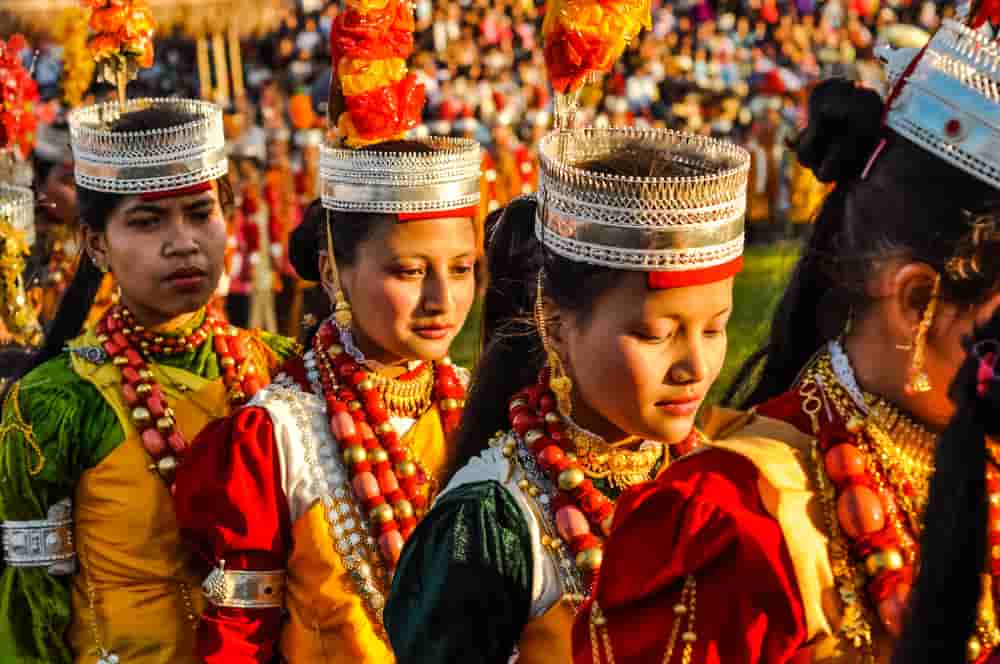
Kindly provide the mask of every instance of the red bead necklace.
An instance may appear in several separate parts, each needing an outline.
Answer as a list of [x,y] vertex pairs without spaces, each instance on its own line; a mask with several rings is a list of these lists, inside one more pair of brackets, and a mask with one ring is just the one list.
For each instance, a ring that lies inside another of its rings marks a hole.
[[[135,340],[151,340],[160,336],[135,327],[134,316],[120,303],[108,310],[98,325],[98,342],[121,372],[123,397],[131,412],[131,418],[139,433],[143,446],[153,459],[152,469],[156,469],[166,481],[171,482],[177,463],[177,457],[185,452],[190,443],[176,427],[175,413],[167,403],[162,389],[155,379],[144,355],[152,350],[153,344],[148,342],[143,351],[137,350]],[[226,328],[210,315],[206,315],[205,325],[199,326],[214,332],[213,342],[230,403],[234,407],[242,404],[262,386],[256,367],[248,358],[247,336],[235,327]]]
[[124,325],[123,333],[131,346],[139,348],[142,352],[157,355],[175,355],[193,351],[206,341],[212,330],[219,323],[210,314],[206,315],[202,324],[195,329],[188,332],[176,335],[155,334],[147,332],[143,326],[137,322],[129,309],[122,307],[120,311],[122,321]]
[[[331,431],[338,444],[347,467],[353,490],[378,537],[379,551],[390,570],[395,568],[404,544],[428,505],[429,478],[411,458],[411,451],[401,444],[399,435],[389,420],[389,413],[382,395],[365,370],[348,354],[340,343],[339,331],[329,322],[325,322],[316,335],[314,345]],[[451,363],[434,364],[434,398],[438,405],[446,438],[450,439],[457,428],[464,403],[465,391]],[[400,379],[413,378],[421,373],[419,368]]]
[[[574,556],[576,565],[584,577],[588,588],[592,585],[602,565],[604,538],[610,531],[615,506],[613,501],[603,494],[586,476],[583,465],[576,458],[574,443],[557,408],[557,399],[548,386],[548,369],[544,369],[537,384],[524,389],[514,395],[509,402],[508,414],[511,427],[525,443],[537,464],[559,490],[552,506],[558,532]],[[687,440],[676,446],[678,454],[685,454],[693,449],[700,439],[699,434],[694,430]]]

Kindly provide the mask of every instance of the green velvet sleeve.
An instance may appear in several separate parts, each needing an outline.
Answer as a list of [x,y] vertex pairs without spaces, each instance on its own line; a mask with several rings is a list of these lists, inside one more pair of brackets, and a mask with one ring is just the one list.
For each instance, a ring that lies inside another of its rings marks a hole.
[[411,536],[400,560],[384,615],[384,622],[399,664],[507,664],[528,619],[531,601],[532,569],[531,543],[528,528],[513,497],[498,482],[486,481],[460,486],[443,495]]
[[[120,443],[124,435],[114,413],[94,387],[81,379],[70,369],[68,353],[40,365],[24,377],[6,396],[0,421],[0,521],[45,519],[50,506],[72,495],[77,481],[82,472]],[[61,664],[73,660],[62,635],[70,621],[69,577],[52,576],[43,568],[21,568],[1,567],[0,572],[0,662]]]

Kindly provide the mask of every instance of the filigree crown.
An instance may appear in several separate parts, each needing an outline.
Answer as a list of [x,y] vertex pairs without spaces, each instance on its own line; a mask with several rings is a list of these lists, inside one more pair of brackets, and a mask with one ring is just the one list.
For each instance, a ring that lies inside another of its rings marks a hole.
[[32,191],[28,188],[0,183],[0,223],[5,222],[10,224],[14,230],[22,232],[29,247],[33,244],[35,237],[34,214],[34,197]]
[[[218,179],[228,173],[222,111],[217,105],[202,101],[166,98],[147,98],[128,101],[123,115],[119,103],[111,102],[90,106],[73,111],[69,118],[77,184],[91,190],[123,194],[149,193],[179,189]],[[193,117],[191,121],[161,129],[120,132],[112,132],[110,126],[125,114],[153,107],[174,110]]]
[[1000,46],[988,25],[976,30],[957,20],[945,20],[921,54],[917,49],[891,49],[884,46],[880,53],[886,61],[887,70],[893,90],[885,122],[889,128],[947,162],[994,187],[1000,188]]
[[[541,160],[536,235],[548,249],[568,259],[619,269],[662,272],[701,270],[727,264],[742,257],[744,241],[744,223],[750,156],[744,149],[724,141],[668,130],[613,128],[589,128],[549,133],[540,143]],[[638,150],[655,152],[678,175],[639,177],[607,174],[586,169],[586,164]]]
[[431,148],[431,152],[399,152],[381,151],[377,147],[359,150],[325,144],[321,147],[320,164],[320,180],[322,201],[325,208],[336,211],[396,214],[401,213],[441,212],[477,206],[480,196],[480,176],[481,156],[479,144],[472,140],[455,138],[431,137],[418,141]]

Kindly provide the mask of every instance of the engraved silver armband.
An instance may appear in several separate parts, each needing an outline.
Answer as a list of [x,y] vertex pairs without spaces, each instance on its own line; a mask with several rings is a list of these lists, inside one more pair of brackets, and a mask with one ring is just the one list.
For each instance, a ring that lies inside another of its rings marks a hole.
[[220,560],[219,565],[209,575],[202,584],[202,589],[205,596],[213,605],[223,607],[252,608],[282,608],[284,603],[285,572],[281,570],[255,571],[243,571],[225,570],[225,560]]
[[50,506],[45,520],[7,521],[0,523],[0,534],[2,534],[3,558],[6,565],[15,568],[45,567],[51,575],[67,575],[75,572],[76,555],[73,538],[72,504],[69,497]]

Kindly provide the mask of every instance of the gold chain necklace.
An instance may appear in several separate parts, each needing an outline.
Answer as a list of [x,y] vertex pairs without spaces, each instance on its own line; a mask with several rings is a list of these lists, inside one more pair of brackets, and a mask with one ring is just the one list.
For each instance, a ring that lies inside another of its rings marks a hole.
[[375,385],[376,389],[380,392],[391,415],[406,417],[417,417],[427,410],[431,405],[433,400],[434,378],[433,364],[425,363],[419,369],[419,374],[408,380],[392,378],[373,372],[369,373],[368,377]]
[[566,430],[573,441],[577,458],[587,476],[596,479],[607,479],[613,488],[623,490],[639,483],[649,480],[654,467],[664,455],[665,447],[661,442],[642,441],[637,449],[626,449],[641,439],[633,436],[617,443],[609,443],[599,436],[580,427],[567,419]]

